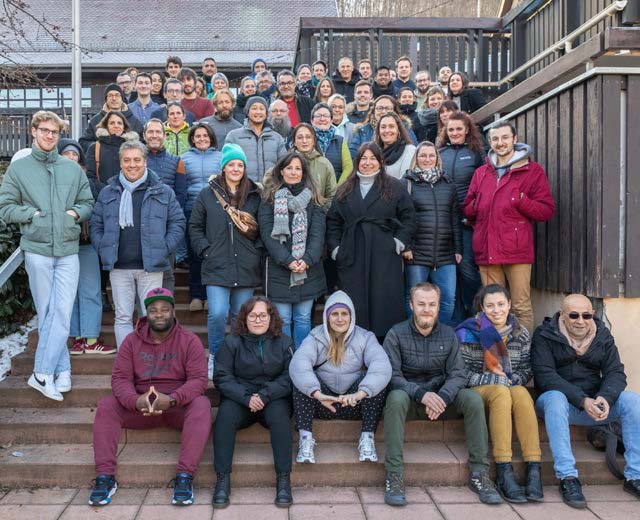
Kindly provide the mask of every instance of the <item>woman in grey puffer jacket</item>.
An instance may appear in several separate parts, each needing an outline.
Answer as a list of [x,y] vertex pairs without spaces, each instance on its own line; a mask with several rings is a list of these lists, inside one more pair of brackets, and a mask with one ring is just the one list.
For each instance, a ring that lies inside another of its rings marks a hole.
[[344,291],[337,291],[328,298],[323,315],[323,324],[315,327],[305,339],[294,355],[289,370],[294,387],[293,396],[295,417],[300,436],[300,442],[297,463],[315,463],[314,451],[315,441],[312,435],[313,418],[330,419],[362,420],[362,431],[359,443],[360,461],[378,461],[374,441],[374,434],[383,411],[387,385],[390,380],[392,370],[388,357],[373,333],[357,326],[354,306],[349,296]]

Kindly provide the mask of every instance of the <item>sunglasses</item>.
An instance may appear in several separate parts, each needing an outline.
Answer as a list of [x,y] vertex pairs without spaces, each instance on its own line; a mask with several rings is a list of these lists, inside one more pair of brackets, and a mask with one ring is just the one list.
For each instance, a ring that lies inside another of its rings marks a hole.
[[593,319],[594,315],[595,314],[587,312],[579,313],[574,311],[567,314],[568,317],[572,320],[576,320],[582,317],[584,321],[585,320],[589,320]]

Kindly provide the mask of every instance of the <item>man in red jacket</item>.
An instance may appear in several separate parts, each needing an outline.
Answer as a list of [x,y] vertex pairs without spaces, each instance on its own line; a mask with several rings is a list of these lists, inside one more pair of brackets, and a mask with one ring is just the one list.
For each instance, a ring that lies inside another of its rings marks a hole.
[[511,292],[513,312],[523,326],[532,333],[534,319],[530,296],[531,266],[534,260],[533,222],[545,222],[554,215],[555,206],[544,169],[530,158],[531,149],[527,144],[517,142],[516,130],[510,123],[504,122],[490,129],[489,138],[491,149],[485,164],[475,171],[467,196],[463,204],[463,213],[474,226],[472,243],[475,259],[479,267],[482,280],[485,285],[498,283],[504,286],[508,284]]
[[135,331],[128,335],[118,349],[112,372],[112,394],[99,402],[94,422],[93,433],[94,456],[97,476],[89,501],[94,506],[107,505],[118,488],[115,475],[119,439],[123,428],[142,429],[167,427],[182,430],[182,442],[177,469],[172,504],[177,505],[189,505],[193,503],[192,481],[209,436],[211,425],[211,405],[208,397],[203,395],[208,385],[206,360],[203,346],[198,337],[181,326],[175,318],[173,294],[167,289],[159,288],[150,290],[144,302],[148,314],[138,321]]

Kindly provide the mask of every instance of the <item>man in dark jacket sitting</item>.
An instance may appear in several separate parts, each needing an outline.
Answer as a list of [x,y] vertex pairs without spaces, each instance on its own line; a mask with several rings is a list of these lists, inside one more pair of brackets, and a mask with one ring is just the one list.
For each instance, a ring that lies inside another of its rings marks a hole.
[[390,505],[403,507],[406,503],[403,476],[403,445],[406,420],[425,419],[435,420],[442,417],[463,415],[470,467],[469,488],[480,496],[481,501],[488,504],[499,504],[502,500],[488,474],[488,433],[483,402],[479,393],[465,387],[466,371],[454,330],[448,326],[437,322],[440,300],[440,289],[431,283],[419,283],[411,289],[411,307],[414,317],[393,326],[385,338],[383,346],[389,357],[392,367],[392,374],[384,414],[385,444],[385,465],[387,472],[385,502]]
[[532,363],[536,388],[541,394],[536,403],[536,410],[539,416],[544,417],[554,462],[555,475],[560,481],[560,489],[565,503],[576,508],[587,508],[582,492],[574,457],[571,448],[569,425],[593,426],[621,420],[626,462],[624,490],[640,499],[640,394],[624,390],[627,384],[624,369],[613,337],[602,321],[598,319],[588,298],[578,293],[565,297],[561,310],[536,329],[532,342]]

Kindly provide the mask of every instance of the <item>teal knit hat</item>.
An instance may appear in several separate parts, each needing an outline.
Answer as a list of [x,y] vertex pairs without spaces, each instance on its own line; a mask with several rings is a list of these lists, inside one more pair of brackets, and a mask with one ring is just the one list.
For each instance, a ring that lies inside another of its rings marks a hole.
[[246,169],[247,159],[245,153],[239,145],[230,143],[224,145],[222,149],[221,172],[227,163],[233,160],[241,160],[244,164]]

